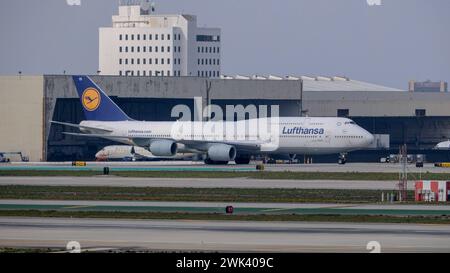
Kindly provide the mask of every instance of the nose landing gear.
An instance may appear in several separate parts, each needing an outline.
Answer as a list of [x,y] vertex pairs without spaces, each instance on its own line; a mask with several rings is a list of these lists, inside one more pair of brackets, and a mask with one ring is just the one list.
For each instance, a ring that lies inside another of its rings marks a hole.
[[339,155],[338,164],[342,165],[346,164],[347,160],[346,155],[347,157],[347,153],[342,153]]

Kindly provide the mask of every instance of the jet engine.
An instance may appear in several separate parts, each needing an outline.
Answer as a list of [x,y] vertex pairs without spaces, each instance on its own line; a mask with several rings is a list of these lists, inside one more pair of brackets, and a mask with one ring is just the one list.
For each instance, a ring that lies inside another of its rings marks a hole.
[[213,161],[224,162],[232,161],[235,159],[236,155],[236,148],[230,145],[224,144],[216,144],[211,146],[208,150],[207,155],[208,153],[208,158]]
[[177,151],[177,145],[174,141],[168,140],[158,140],[151,142],[151,143],[149,147],[150,152],[155,156],[172,156],[176,155]]

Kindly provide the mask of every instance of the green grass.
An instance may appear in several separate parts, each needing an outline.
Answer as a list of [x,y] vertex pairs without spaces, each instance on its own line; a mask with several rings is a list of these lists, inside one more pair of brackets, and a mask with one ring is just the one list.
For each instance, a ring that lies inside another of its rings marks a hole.
[[[399,180],[399,173],[357,172],[295,172],[287,171],[281,172],[259,171],[241,172],[243,171],[222,171],[218,172],[206,171],[111,171],[109,174],[124,177],[183,178],[237,178],[260,179],[312,180],[363,180],[386,181]],[[49,176],[53,177],[62,176],[89,177],[103,174],[99,171],[71,171],[23,170],[0,170],[0,176]],[[416,173],[409,173],[409,177],[417,179],[420,177],[425,180],[446,180],[450,178],[450,173],[431,173],[427,172],[422,174]]]
[[49,253],[57,251],[62,251],[65,249],[49,248],[0,248],[0,254],[34,254]]
[[[126,201],[194,201],[217,202],[268,202],[301,203],[327,202],[334,203],[371,203],[380,201],[382,190],[345,190],[323,189],[250,189],[228,188],[173,188],[151,187],[110,187],[88,186],[35,186],[11,185],[9,186],[0,186],[0,199],[25,199],[48,200],[108,200],[115,201],[119,200]],[[409,191],[409,197],[413,198],[413,192]]]
[[20,210],[0,210],[0,216],[7,217],[47,217],[82,218],[113,219],[155,219],[178,220],[221,220],[244,221],[297,221],[320,222],[344,222],[379,223],[411,223],[434,224],[450,224],[450,216],[398,216],[376,215],[312,215],[284,214],[274,215],[276,214],[264,215],[230,215],[215,213],[170,213],[148,212],[125,212],[103,211],[60,211]]

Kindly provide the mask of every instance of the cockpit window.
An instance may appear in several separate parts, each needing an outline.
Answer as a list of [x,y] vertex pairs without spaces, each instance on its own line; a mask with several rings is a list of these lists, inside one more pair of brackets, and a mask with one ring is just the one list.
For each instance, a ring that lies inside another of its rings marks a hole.
[[350,124],[354,125],[357,124],[353,121],[347,121],[349,122],[345,122],[345,124]]

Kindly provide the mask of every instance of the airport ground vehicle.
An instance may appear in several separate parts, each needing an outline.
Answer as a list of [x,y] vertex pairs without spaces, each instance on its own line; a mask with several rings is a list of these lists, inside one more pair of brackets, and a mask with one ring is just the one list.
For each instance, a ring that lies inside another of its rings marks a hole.
[[23,155],[22,152],[0,152],[0,163],[9,163],[11,161],[9,157],[7,156],[13,156],[18,155],[20,158],[22,162],[28,162],[29,160],[29,158],[28,157]]

